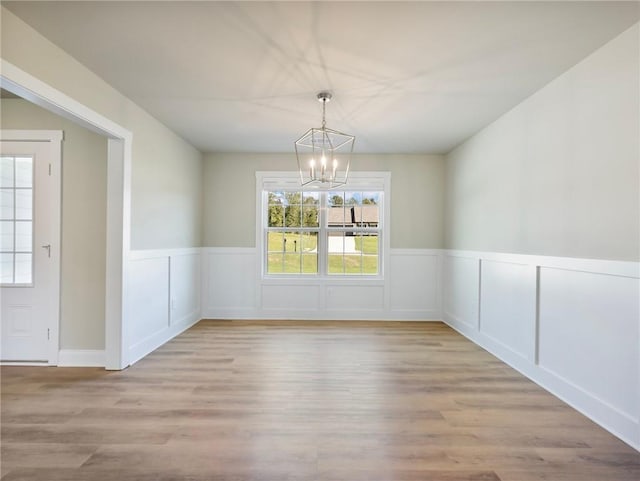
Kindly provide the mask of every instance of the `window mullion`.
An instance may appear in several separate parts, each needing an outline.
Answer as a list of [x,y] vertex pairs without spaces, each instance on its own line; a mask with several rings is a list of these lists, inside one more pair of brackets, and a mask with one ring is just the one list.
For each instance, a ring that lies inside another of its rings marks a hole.
[[319,219],[318,248],[318,274],[322,277],[326,276],[328,271],[328,257],[327,252],[328,248],[327,229],[327,192],[320,192],[319,201]]

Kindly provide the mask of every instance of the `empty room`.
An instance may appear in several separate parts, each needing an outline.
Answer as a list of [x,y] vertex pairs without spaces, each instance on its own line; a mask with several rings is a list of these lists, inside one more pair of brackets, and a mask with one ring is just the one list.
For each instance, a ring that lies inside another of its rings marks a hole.
[[353,1],[139,1],[2,1],[0,9],[0,480],[5,481],[634,481],[640,480],[640,1]]

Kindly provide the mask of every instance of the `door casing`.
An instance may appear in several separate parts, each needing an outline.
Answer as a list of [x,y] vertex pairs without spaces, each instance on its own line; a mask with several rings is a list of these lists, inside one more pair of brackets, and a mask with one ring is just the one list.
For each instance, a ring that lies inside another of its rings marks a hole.
[[129,365],[128,348],[129,317],[126,302],[128,295],[128,261],[130,249],[131,217],[131,164],[133,135],[130,131],[56,89],[4,59],[0,58],[0,87],[5,89],[37,105],[108,138],[107,191],[106,287],[105,292],[105,368],[111,370],[121,370]]

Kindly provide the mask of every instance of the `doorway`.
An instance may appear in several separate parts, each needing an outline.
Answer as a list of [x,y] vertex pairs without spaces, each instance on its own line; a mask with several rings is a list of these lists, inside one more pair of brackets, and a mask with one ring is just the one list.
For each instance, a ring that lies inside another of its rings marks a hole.
[[0,59],[0,87],[31,102],[108,138],[107,193],[106,281],[105,296],[105,369],[118,370],[129,366],[128,355],[128,340],[129,322],[126,302],[128,291],[128,258],[130,247],[131,172],[132,136],[131,132],[40,80],[4,59]]

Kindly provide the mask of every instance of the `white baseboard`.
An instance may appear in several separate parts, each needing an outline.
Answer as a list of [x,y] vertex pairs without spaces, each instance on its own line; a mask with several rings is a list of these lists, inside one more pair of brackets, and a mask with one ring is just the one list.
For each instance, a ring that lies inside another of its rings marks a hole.
[[178,324],[173,325],[169,327],[151,335],[142,341],[136,344],[129,349],[128,358],[131,366],[138,361],[194,325],[200,321],[200,316],[195,316],[190,319]]
[[105,357],[105,350],[77,350],[63,349],[59,351],[58,362],[58,367],[104,367],[106,358]]

